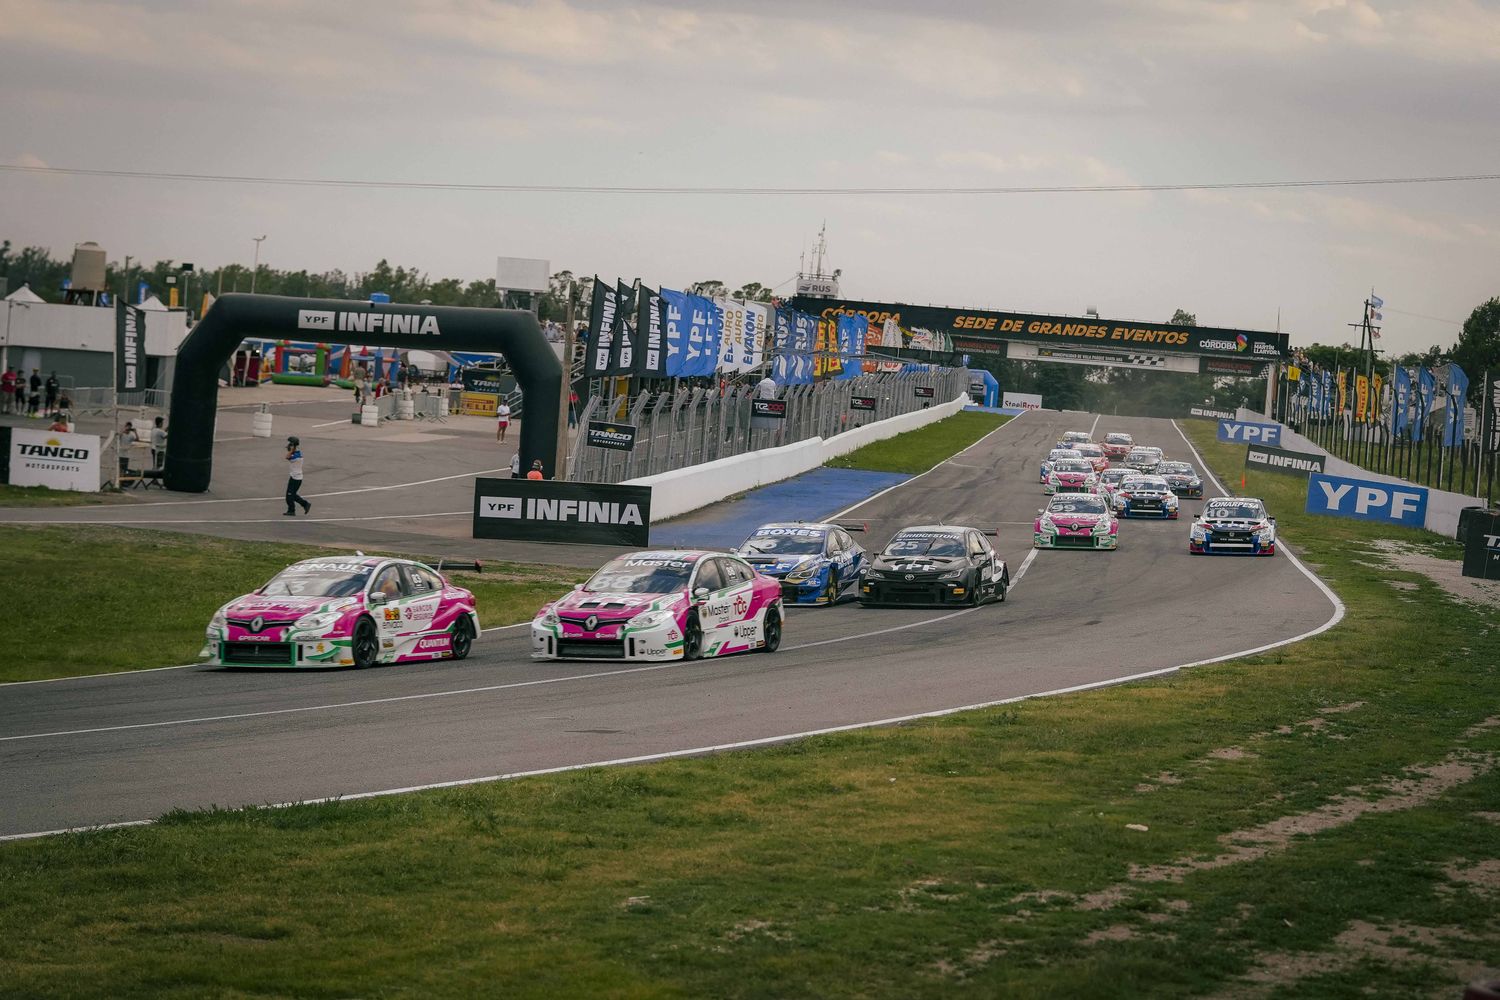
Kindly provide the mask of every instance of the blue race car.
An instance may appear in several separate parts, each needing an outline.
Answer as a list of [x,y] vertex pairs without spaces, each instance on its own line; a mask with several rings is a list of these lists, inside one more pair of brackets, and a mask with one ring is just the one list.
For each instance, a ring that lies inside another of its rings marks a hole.
[[735,551],[759,573],[779,579],[784,603],[835,605],[846,592],[856,592],[861,574],[866,566],[867,554],[849,535],[850,530],[864,531],[863,527],[828,523],[779,522],[764,525],[757,529]]

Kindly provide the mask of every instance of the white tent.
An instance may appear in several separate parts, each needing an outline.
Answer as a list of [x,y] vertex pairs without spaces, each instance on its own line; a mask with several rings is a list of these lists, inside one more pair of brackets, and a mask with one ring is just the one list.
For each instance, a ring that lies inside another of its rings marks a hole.
[[148,296],[139,304],[138,308],[148,311],[160,311],[165,312],[170,311],[166,305],[157,297],[153,294]]
[[29,304],[38,303],[44,303],[43,299],[30,289],[28,284],[23,283],[19,288],[5,297],[5,301]]

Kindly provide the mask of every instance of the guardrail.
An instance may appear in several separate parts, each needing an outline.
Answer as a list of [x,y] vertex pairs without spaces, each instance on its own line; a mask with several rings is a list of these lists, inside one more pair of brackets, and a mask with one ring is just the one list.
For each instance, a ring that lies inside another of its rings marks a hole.
[[79,387],[67,390],[74,413],[103,413],[111,411],[117,405],[122,409],[142,409],[163,411],[167,409],[169,394],[167,390],[157,389],[132,390],[119,392],[117,400],[114,388],[107,387]]

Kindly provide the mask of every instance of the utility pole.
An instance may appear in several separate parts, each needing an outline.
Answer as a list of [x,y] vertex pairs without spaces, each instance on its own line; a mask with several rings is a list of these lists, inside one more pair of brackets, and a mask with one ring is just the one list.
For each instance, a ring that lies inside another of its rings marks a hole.
[[261,242],[267,238],[266,234],[261,236],[252,238],[255,245],[254,258],[252,273],[251,293],[255,293],[256,280],[258,273],[258,259]]

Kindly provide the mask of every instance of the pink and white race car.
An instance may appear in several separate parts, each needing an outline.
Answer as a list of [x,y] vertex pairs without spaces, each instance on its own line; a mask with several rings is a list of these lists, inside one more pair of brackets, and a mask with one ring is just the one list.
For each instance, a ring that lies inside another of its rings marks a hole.
[[1116,549],[1119,523],[1113,516],[1105,499],[1097,495],[1060,494],[1053,497],[1046,508],[1039,511],[1034,526],[1034,548],[1083,548],[1112,550]]
[[691,660],[753,650],[775,652],[781,641],[783,619],[780,582],[758,573],[743,559],[723,552],[657,550],[619,556],[598,570],[590,580],[539,611],[531,626],[533,659]]
[[206,644],[200,653],[210,664],[229,667],[320,668],[341,666],[368,667],[376,664],[466,658],[480,629],[472,592],[451,585],[431,567],[410,560],[357,555],[316,557],[290,565],[255,592],[230,601],[215,613],[206,630]]

